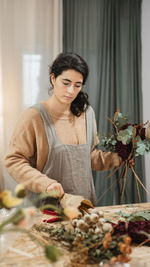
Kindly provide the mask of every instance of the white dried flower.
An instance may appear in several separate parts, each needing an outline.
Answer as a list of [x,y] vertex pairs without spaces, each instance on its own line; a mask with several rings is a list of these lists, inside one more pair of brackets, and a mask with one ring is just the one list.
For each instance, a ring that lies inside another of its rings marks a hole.
[[91,222],[97,222],[99,218],[99,216],[97,214],[93,213],[90,215]]
[[81,229],[77,227],[75,229],[76,233],[80,233],[81,231]]
[[89,208],[88,211],[91,215],[92,214],[94,209],[93,208]]
[[85,222],[89,224],[91,222],[91,218],[89,214],[85,214],[83,219],[84,219]]
[[78,217],[76,218],[81,219],[83,215],[82,214],[80,211],[78,214]]
[[104,217],[104,212],[100,210],[96,213],[99,215],[99,219],[100,218]]
[[85,222],[83,219],[81,219],[77,221],[77,227],[84,231],[87,231],[89,227]]
[[77,227],[81,229],[83,226],[84,228],[85,223],[86,222],[82,219],[79,219],[77,222]]
[[77,226],[78,219],[73,219],[71,222],[72,226],[75,227]]
[[109,223],[104,223],[102,227],[102,230],[105,232],[109,232],[113,230],[111,229],[113,229],[111,224]]
[[93,213],[96,214],[97,214],[98,211],[97,208],[93,208],[91,211],[92,215]]
[[94,233],[95,231],[95,235],[96,234],[102,233],[102,229],[98,227],[96,227]]
[[89,228],[88,232],[89,230],[89,233],[94,234],[94,229],[93,228]]
[[105,219],[103,218],[99,218],[98,222],[97,223],[98,226],[102,226],[105,222]]

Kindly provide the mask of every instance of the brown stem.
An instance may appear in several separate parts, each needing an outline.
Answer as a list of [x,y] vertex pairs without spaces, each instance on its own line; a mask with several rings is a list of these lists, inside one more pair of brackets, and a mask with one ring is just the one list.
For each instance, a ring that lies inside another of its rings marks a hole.
[[122,205],[123,201],[124,193],[126,184],[128,171],[129,168],[129,164],[126,160],[125,167],[125,173],[123,178],[124,182],[123,180],[123,185],[121,195],[121,200],[120,202]]
[[149,196],[150,194],[150,193],[143,184],[135,172],[135,171],[132,165],[130,163],[130,166],[135,176],[135,177],[144,189],[147,193]]

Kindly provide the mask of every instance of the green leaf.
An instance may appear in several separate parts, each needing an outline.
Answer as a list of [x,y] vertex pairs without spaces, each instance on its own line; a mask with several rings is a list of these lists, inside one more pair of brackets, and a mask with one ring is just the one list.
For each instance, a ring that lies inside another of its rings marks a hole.
[[130,143],[132,139],[132,132],[133,128],[134,127],[130,126],[128,128],[124,130],[120,130],[117,137],[117,140],[120,141],[125,145]]
[[121,211],[115,213],[121,216],[122,217],[127,218],[131,215],[129,213],[125,213]]
[[120,128],[124,125],[128,124],[128,121],[127,116],[122,114],[123,113],[118,113],[118,115],[115,121],[116,124],[118,128]]
[[104,148],[106,150],[104,151],[109,151],[114,152],[115,150],[115,145],[117,141],[116,140],[115,136],[113,135],[109,135],[108,137],[104,135],[105,136],[101,136],[100,139],[99,146]]
[[135,212],[130,215],[127,219],[127,221],[132,221],[133,222],[143,220],[150,220],[150,211],[143,211],[139,212]]
[[149,151],[150,153],[150,142],[147,140],[141,140],[137,142],[135,148],[135,156],[144,155],[148,153]]

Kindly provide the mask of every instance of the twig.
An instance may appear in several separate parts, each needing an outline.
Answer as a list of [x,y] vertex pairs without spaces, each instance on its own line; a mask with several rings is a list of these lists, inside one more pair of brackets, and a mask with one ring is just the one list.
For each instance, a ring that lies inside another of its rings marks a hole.
[[117,183],[120,179],[122,177],[118,176],[120,177],[116,180],[116,178],[111,184],[104,192],[97,200],[98,203],[104,196],[113,186],[116,182],[117,185]]
[[122,205],[124,194],[126,184],[128,171],[129,167],[128,163],[126,160],[125,167],[125,173],[123,179],[124,179],[123,186],[121,194],[121,200],[120,202]]
[[143,184],[135,172],[134,168],[133,167],[131,163],[130,166],[135,176],[135,177],[144,189],[147,193],[149,196],[150,194],[150,193]]
[[138,194],[139,203],[141,203],[141,198],[140,194],[139,185],[137,179],[135,179],[136,181],[137,190]]
[[106,118],[112,123],[118,133],[118,129],[116,125],[113,121],[113,120],[108,117]]
[[112,174],[116,174],[115,173],[120,167],[121,166],[117,167],[105,178],[109,178],[114,175]]

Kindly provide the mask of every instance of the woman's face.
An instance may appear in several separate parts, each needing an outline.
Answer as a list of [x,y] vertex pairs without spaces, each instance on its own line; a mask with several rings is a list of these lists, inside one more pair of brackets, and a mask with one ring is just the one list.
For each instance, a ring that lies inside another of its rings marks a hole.
[[53,87],[53,94],[57,99],[60,102],[68,104],[71,104],[74,99],[76,98],[78,94],[81,90],[83,82],[83,77],[81,73],[71,69],[64,71],[56,78],[55,79],[54,74],[51,74],[51,80]]

